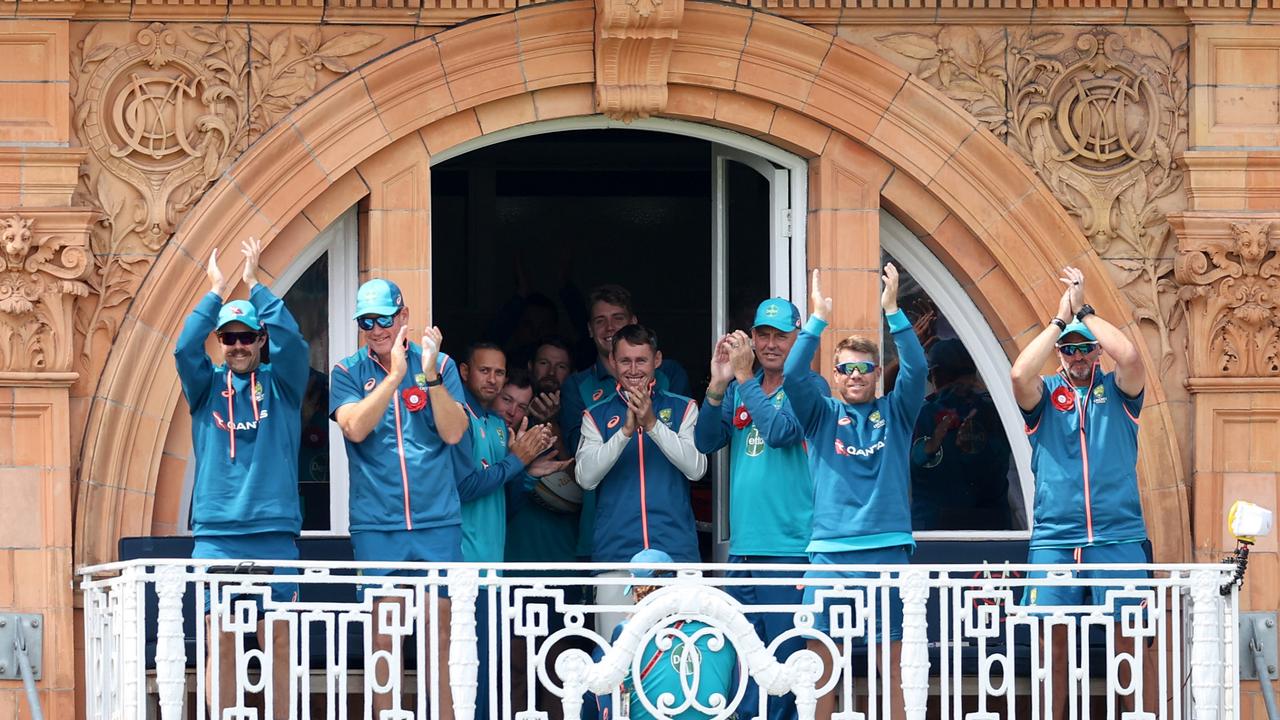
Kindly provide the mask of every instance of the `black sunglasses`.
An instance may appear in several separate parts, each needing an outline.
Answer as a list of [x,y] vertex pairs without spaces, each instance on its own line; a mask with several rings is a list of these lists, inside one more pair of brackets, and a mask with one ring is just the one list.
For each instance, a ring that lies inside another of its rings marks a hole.
[[384,329],[391,328],[394,324],[396,315],[371,315],[359,317],[356,321],[359,328],[364,331],[372,331],[375,325]]
[[218,333],[218,337],[222,345],[230,347],[237,344],[245,346],[249,346],[253,344],[261,337],[261,333],[254,331],[228,331]]

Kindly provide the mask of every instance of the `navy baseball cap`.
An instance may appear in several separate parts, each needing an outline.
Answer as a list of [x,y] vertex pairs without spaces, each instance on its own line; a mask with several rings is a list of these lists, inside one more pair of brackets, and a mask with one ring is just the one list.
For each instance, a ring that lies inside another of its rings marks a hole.
[[794,304],[783,298],[771,298],[762,302],[757,309],[752,327],[767,326],[787,332],[800,328],[801,324],[799,311]]
[[393,282],[383,279],[372,279],[361,285],[357,292],[356,309],[352,319],[357,319],[366,315],[393,316],[403,308],[403,297],[400,290]]
[[1087,342],[1097,342],[1096,338],[1083,322],[1079,320],[1074,320],[1061,330],[1056,341],[1060,344],[1065,337],[1073,333],[1082,336]]
[[[631,558],[630,563],[635,564],[674,564],[674,561],[668,553],[655,548],[647,548],[638,552]],[[638,579],[655,577],[661,572],[653,568],[634,568],[631,572],[632,577]],[[624,594],[630,594],[634,586],[629,584],[624,590]]]
[[261,323],[255,308],[246,300],[236,300],[224,304],[219,311],[216,323],[216,329],[220,330],[223,326],[232,322],[240,322],[255,331],[261,331]]

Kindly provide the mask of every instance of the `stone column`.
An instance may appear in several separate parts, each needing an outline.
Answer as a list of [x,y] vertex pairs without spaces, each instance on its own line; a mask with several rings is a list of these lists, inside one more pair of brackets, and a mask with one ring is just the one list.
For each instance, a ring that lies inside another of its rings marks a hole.
[[[1179,239],[1175,271],[1189,326],[1187,385],[1193,400],[1194,421],[1192,534],[1195,561],[1217,561],[1235,546],[1227,525],[1227,511],[1234,500],[1246,500],[1280,510],[1276,473],[1280,468],[1280,257],[1280,115],[1273,100],[1280,89],[1280,36],[1272,27],[1196,24],[1191,31],[1191,117],[1188,149],[1182,156],[1189,209],[1170,218]],[[1280,558],[1275,533],[1255,544],[1241,600],[1241,610],[1276,610],[1280,599]],[[1258,684],[1245,682],[1241,694],[1243,716],[1262,714]]]
[[[69,390],[77,375],[72,371],[73,303],[89,291],[84,279],[90,264],[86,248],[92,212],[71,206],[84,151],[71,148],[68,20],[0,20],[6,55],[0,71],[6,101],[0,104],[0,275],[0,612],[41,613],[44,620],[42,679],[36,683],[45,718],[75,718],[76,665],[72,551],[72,510]],[[20,681],[0,680],[0,720],[31,716]]]

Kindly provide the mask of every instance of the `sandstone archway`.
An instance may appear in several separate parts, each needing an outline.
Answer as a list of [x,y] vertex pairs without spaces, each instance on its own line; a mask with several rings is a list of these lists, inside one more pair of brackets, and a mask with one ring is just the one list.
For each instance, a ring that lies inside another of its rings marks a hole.
[[[230,254],[241,237],[252,234],[266,240],[265,269],[280,269],[337,213],[363,197],[382,198],[386,216],[370,213],[370,233],[389,238],[392,222],[404,238],[429,234],[429,208],[402,199],[421,196],[429,178],[429,156],[471,138],[530,121],[594,114],[593,5],[576,0],[535,6],[453,28],[403,47],[345,76],[289,115],[253,146],[201,200],[159,257],[129,308],[92,403],[82,455],[75,531],[77,564],[111,560],[119,536],[149,533],[156,494],[169,490],[181,471],[165,465],[164,442],[173,424],[185,428],[188,419],[174,415],[180,390],[169,354],[185,315],[204,292],[203,261],[215,247]],[[1057,268],[1069,263],[1085,267],[1093,285],[1091,301],[1106,318],[1128,318],[1124,302],[1075,224],[1028,168],[968,115],[927,85],[867,51],[795,22],[737,6],[689,2],[671,55],[665,116],[729,127],[811,158],[809,259],[838,277],[836,324],[851,330],[870,326],[864,308],[875,308],[877,212],[882,203],[930,246],[969,291],[1011,356],[1057,307]],[[1178,451],[1156,365],[1146,356],[1149,374],[1140,466],[1148,517],[1159,560],[1190,558],[1189,520]],[[420,249],[398,254],[385,242],[361,263],[370,271],[404,274],[409,287],[427,287],[429,255]]]

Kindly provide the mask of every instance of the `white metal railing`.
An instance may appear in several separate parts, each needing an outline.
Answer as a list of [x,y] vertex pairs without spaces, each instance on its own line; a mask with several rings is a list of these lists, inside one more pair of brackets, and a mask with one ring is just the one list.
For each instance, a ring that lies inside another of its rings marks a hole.
[[[793,693],[801,720],[811,720],[818,698],[834,693],[846,719],[888,718],[899,703],[910,720],[932,716],[962,720],[1054,717],[1045,700],[1055,695],[1050,661],[1057,627],[1068,637],[1067,714],[1070,718],[1236,719],[1239,706],[1236,591],[1222,595],[1233,565],[1106,565],[1145,577],[1099,580],[1071,579],[1068,566],[1035,566],[1051,577],[1027,580],[1028,565],[823,566],[823,571],[858,570],[873,573],[866,578],[802,580],[803,566],[767,566],[770,571],[794,571],[796,576],[765,580],[722,577],[743,565],[683,565],[677,575],[642,580],[659,588],[637,605],[593,603],[595,591],[631,584],[624,565],[396,565],[415,576],[358,576],[356,569],[393,567],[387,564],[255,563],[258,567],[297,568],[300,575],[223,574],[228,561],[136,560],[83,569],[87,717],[93,718],[373,718],[378,706],[383,720],[415,718],[474,720],[477,700],[488,699],[488,717],[527,720],[577,718],[589,693],[612,698],[613,720],[624,720],[640,704],[654,717],[727,717],[750,710],[740,707],[748,675],[762,687],[760,713],[781,694]],[[732,648],[737,668],[730,686],[710,692],[694,677],[675,692],[646,693],[641,682],[629,714],[621,703],[623,680],[639,676],[646,653],[680,640],[674,620],[696,621],[708,648]],[[1026,586],[1079,585],[1110,587],[1104,605],[1033,607],[1019,604]],[[823,587],[814,605],[742,605],[729,594],[737,585],[806,585]],[[894,588],[902,600],[900,662],[890,669],[889,624],[881,622]],[[762,613],[785,613],[794,626],[767,647],[751,622]],[[781,658],[774,653],[790,637],[825,648],[842,672],[824,679],[820,656],[806,649]],[[593,628],[607,613],[632,613],[625,631],[614,642]],[[283,655],[245,645],[263,620],[268,649],[276,633],[286,633]],[[270,586],[280,582],[298,583],[302,593],[288,603],[271,600]],[[373,628],[407,642],[376,650]],[[446,687],[452,691],[451,709],[430,701]],[[446,624],[439,609],[446,594],[451,608]],[[819,615],[829,620],[827,632],[816,629]],[[890,687],[891,669],[901,678],[899,687]],[[845,601],[823,609],[822,599]]]

